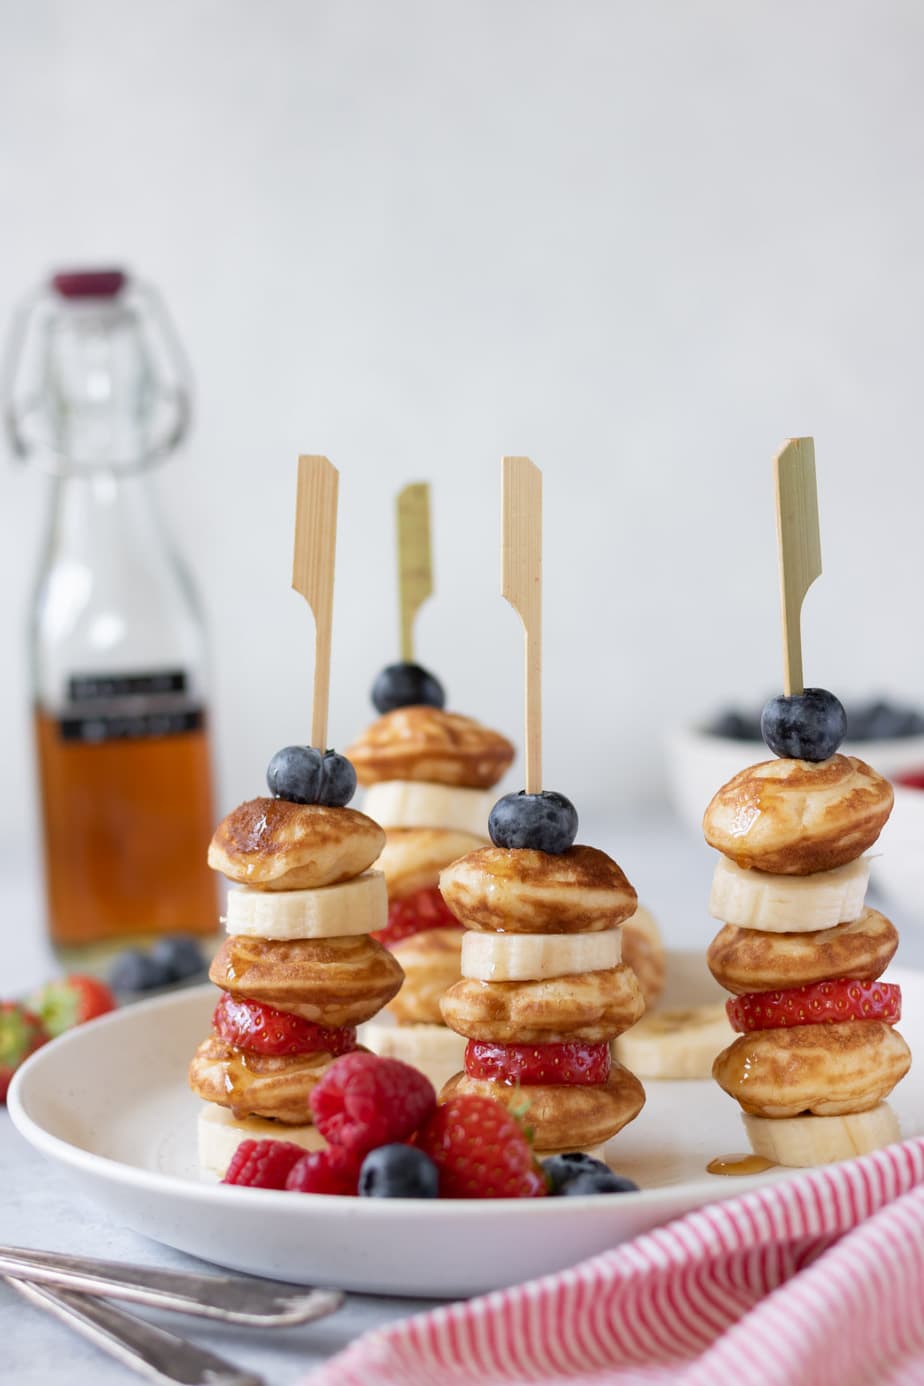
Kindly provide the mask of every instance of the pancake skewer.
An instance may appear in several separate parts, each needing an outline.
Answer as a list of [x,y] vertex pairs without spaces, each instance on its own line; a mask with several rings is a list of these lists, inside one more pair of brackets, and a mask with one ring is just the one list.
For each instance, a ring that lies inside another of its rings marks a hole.
[[864,904],[869,865],[862,855],[876,841],[892,807],[892,786],[862,761],[838,753],[847,728],[844,709],[832,692],[803,685],[800,615],[805,592],[821,571],[814,447],[811,438],[789,440],[775,459],[785,693],[768,701],[760,721],[765,741],[778,758],[743,770],[717,792],[703,816],[705,839],[722,853],[713,882],[709,911],[725,924],[706,955],[712,974],[734,996],[727,1004],[728,1017],[740,1036],[716,1058],[712,1073],[720,1086],[740,1103],[754,1154],[790,1167],[822,1164],[864,1153],[898,1138],[898,1124],[885,1099],[910,1066],[909,1048],[893,1026],[900,1017],[900,989],[880,980],[899,943],[892,923]]
[[445,692],[437,679],[415,661],[415,624],[418,611],[434,592],[429,483],[418,482],[405,485],[395,500],[401,662],[386,667],[375,681],[371,699],[382,716],[348,749],[361,784],[368,786],[363,807],[386,831],[387,843],[377,866],[385,872],[389,896],[389,920],[377,938],[392,951],[406,973],[403,987],[388,1009],[396,1024],[384,1021],[366,1027],[362,1038],[376,1053],[400,1059],[422,1070],[438,1089],[461,1065],[465,1043],[444,1025],[438,1004],[443,993],[460,977],[461,930],[438,894],[439,871],[453,860],[488,842],[487,820],[493,799],[492,789],[514,758],[514,748],[507,739],[470,718],[445,710]]
[[446,993],[440,1005],[447,1024],[467,1039],[464,1068],[443,1087],[441,1102],[468,1092],[491,1097],[524,1114],[541,1155],[583,1148],[597,1150],[641,1111],[645,1094],[636,1076],[611,1059],[611,1040],[639,1020],[645,1003],[635,975],[621,960],[621,924],[636,911],[636,893],[617,864],[602,851],[575,844],[579,815],[565,795],[541,788],[541,473],[528,458],[508,457],[502,467],[502,592],[522,618],[525,650],[527,789],[501,797],[490,813],[489,828],[493,844],[461,858],[441,872],[440,885],[446,904],[466,929],[462,947],[462,979]]
[[189,1084],[205,1101],[199,1123],[200,1163],[206,1171],[223,1176],[241,1142],[281,1138],[312,1151],[325,1145],[312,1122],[308,1096],[337,1057],[358,1047],[356,1029],[395,996],[404,978],[398,961],[372,937],[387,921],[387,894],[383,874],[373,868],[386,836],[371,818],[346,806],[356,790],[356,774],[348,758],[327,748],[330,661],[339,473],[324,456],[299,458],[292,585],[307,601],[316,620],[311,746],[287,746],[273,756],[266,775],[271,797],[258,797],[237,807],[218,826],[209,847],[208,863],[232,881],[225,922],[228,935],[212,964],[209,977],[222,991],[214,1012],[212,1034],[199,1045],[190,1065]]

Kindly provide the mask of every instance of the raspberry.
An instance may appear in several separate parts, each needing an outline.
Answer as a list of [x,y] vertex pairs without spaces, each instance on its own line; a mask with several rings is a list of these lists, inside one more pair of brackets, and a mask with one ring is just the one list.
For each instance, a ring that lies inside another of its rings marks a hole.
[[214,1030],[225,1042],[237,1048],[272,1056],[280,1056],[319,1052],[340,1056],[356,1048],[356,1032],[355,1027],[326,1028],[259,1002],[236,998],[224,993],[216,1005],[212,1019]]
[[377,1146],[403,1141],[410,1137],[433,1112],[436,1102],[434,1087],[422,1073],[401,1061],[358,1051],[335,1060],[311,1093],[309,1101],[316,1125],[328,1142],[342,1147],[360,1158]]
[[271,1139],[254,1140],[249,1138],[240,1143],[234,1153],[222,1182],[227,1184],[270,1189],[284,1189],[291,1169],[305,1155],[304,1148],[290,1142]]
[[519,1121],[501,1104],[490,1098],[474,1095],[463,1095],[451,1099],[439,1107],[418,1136],[416,1145],[432,1159],[439,1169],[441,1196],[453,1198],[538,1197],[548,1193],[547,1179],[536,1164],[531,1146]]
[[515,1045],[469,1040],[465,1052],[465,1071],[471,1077],[509,1084],[592,1085],[606,1083],[611,1067],[610,1049],[607,1043],[564,1042],[533,1045]]
[[347,1195],[356,1195],[358,1190],[359,1163],[351,1153],[337,1147],[330,1147],[324,1150],[303,1154],[290,1171],[285,1186],[288,1190],[309,1193]]
[[742,1032],[824,1023],[873,1020],[894,1024],[901,1018],[901,989],[899,985],[852,979],[837,979],[778,991],[747,993],[730,999],[725,1006],[733,1029]]
[[432,928],[462,927],[449,910],[437,887],[428,887],[418,891],[403,899],[392,902],[389,908],[386,927],[371,934],[377,941],[390,948],[407,938]]

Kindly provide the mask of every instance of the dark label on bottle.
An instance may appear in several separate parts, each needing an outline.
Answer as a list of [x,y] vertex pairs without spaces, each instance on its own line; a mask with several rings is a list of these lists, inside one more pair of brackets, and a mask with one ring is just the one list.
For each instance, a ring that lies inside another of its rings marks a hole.
[[188,676],[182,669],[124,674],[84,674],[72,676],[68,682],[68,708],[59,722],[60,736],[65,742],[99,743],[117,739],[162,737],[183,734],[201,729],[204,723],[204,710],[188,698]]
[[96,743],[115,739],[170,736],[198,730],[203,726],[204,716],[202,709],[192,709],[183,711],[144,713],[133,715],[103,715],[80,717],[68,717],[61,719],[59,724],[61,736],[64,741],[91,742]]
[[130,697],[185,693],[187,689],[187,674],[183,671],[160,671],[147,673],[84,675],[71,676],[68,685],[68,695],[70,703],[81,703]]

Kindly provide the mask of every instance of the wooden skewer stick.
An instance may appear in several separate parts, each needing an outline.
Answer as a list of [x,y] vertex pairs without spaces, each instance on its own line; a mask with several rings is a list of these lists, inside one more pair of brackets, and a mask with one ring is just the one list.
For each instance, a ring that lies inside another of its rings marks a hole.
[[323,751],[327,748],[331,638],[339,472],[325,456],[308,455],[299,457],[292,587],[305,598],[312,610],[315,622],[315,657],[311,733],[311,745]]
[[397,523],[400,635],[401,659],[407,662],[414,662],[414,624],[418,609],[433,592],[430,520],[430,488],[428,483],[413,483],[404,487],[398,494],[396,503]]
[[822,571],[814,447],[813,438],[797,438],[788,441],[774,459],[784,664],[784,693],[788,696],[804,692],[801,635],[801,610],[806,592]]
[[540,793],[542,786],[541,689],[542,543],[542,473],[527,457],[504,457],[502,474],[502,593],[520,615],[525,633],[525,787],[528,794]]

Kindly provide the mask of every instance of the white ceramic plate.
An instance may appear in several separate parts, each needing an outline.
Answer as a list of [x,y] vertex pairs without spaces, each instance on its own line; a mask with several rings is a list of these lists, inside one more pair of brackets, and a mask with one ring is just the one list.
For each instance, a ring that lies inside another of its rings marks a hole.
[[[303,1283],[324,1283],[355,1291],[440,1297],[470,1295],[566,1267],[716,1198],[788,1176],[783,1170],[743,1179],[709,1176],[704,1167],[713,1156],[748,1150],[737,1106],[711,1082],[649,1082],[646,1109],[610,1146],[611,1162],[641,1185],[640,1193],[596,1198],[460,1201],[367,1200],[233,1188],[203,1181],[196,1166],[196,1123],[199,1101],[185,1087],[188,1059],[208,1028],[216,991],[206,986],[134,1006],[71,1032],[36,1053],[15,1077],[9,1096],[10,1114],[21,1133],[43,1154],[65,1166],[79,1186],[117,1223],[190,1254],[236,1270]],[[672,955],[670,973],[673,999],[695,1000],[715,994],[701,955]],[[924,973],[896,970],[889,977],[904,986],[904,1033],[912,1048],[924,1048]],[[913,1069],[892,1098],[906,1136],[924,1133],[924,1082]]]

